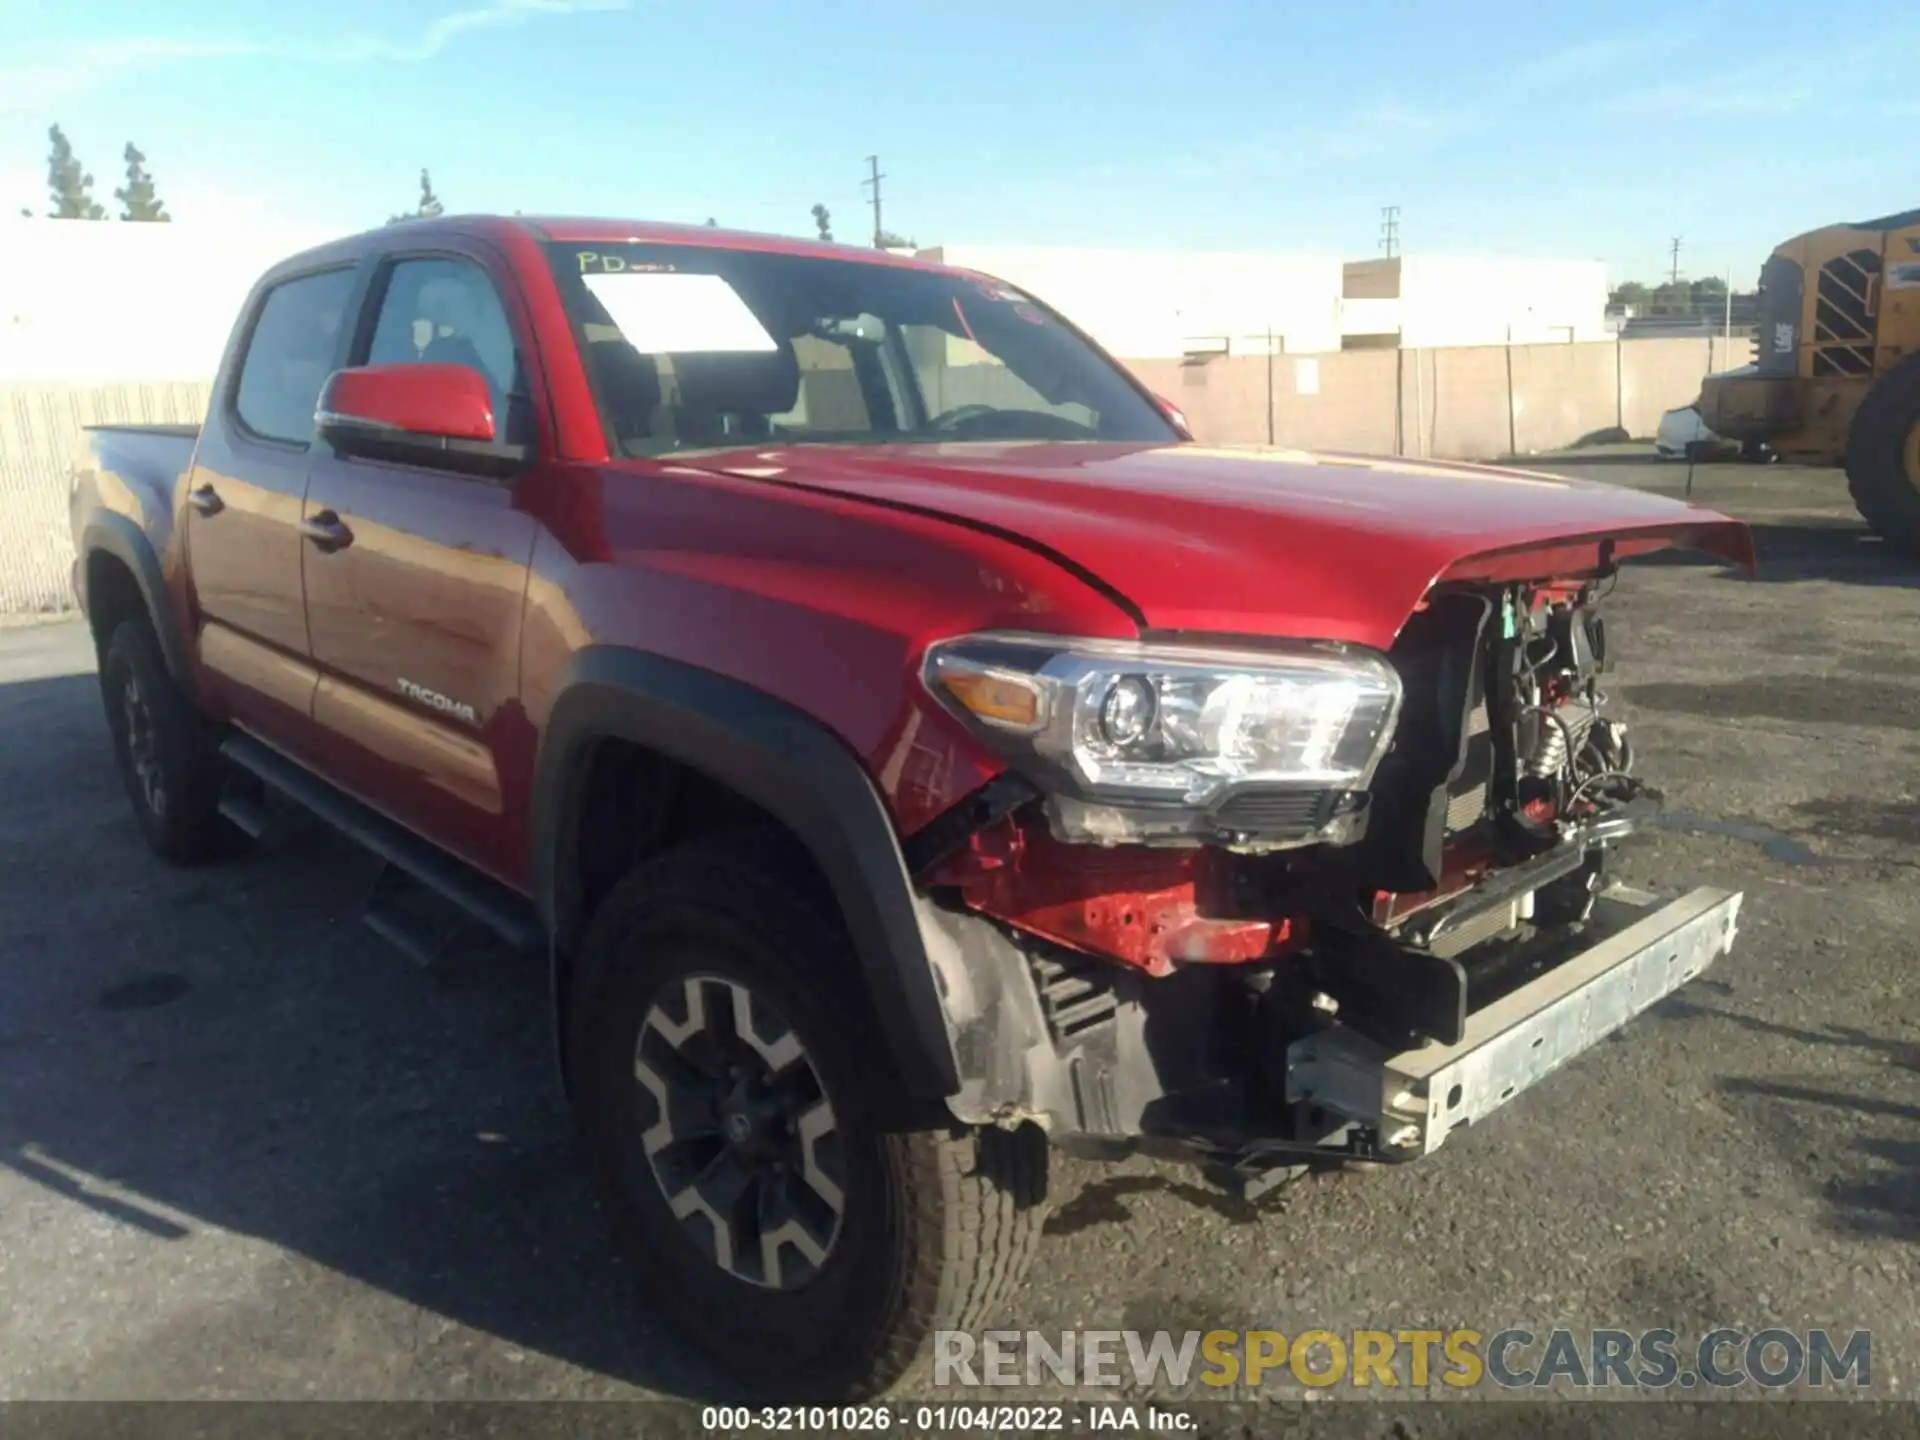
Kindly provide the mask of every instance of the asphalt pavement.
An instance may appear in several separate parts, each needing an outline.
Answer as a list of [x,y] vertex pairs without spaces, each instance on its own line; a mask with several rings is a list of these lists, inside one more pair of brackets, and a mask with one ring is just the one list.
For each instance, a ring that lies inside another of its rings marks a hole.
[[[1757,582],[1691,559],[1631,566],[1609,605],[1616,706],[1670,808],[1667,825],[1626,855],[1623,878],[1656,889],[1732,886],[1747,893],[1737,950],[1696,983],[1417,1166],[1318,1174],[1257,1209],[1172,1166],[1056,1162],[1051,1234],[1005,1325],[1018,1330],[1603,1327],[1871,1329],[1875,1396],[1920,1393],[1920,986],[1920,571],[1864,534],[1832,473],[1720,464],[1696,471],[1696,497],[1754,522],[1763,560]],[[319,829],[215,869],[171,871],[141,845],[112,767],[84,629],[72,621],[0,632],[0,1399],[585,1399],[726,1393],[670,1336],[671,1297],[639,1295],[612,1256],[555,1083],[539,967],[484,949],[439,972],[416,969],[357,922],[373,863]],[[1614,483],[1677,491],[1687,471],[1617,450],[1553,466]]]

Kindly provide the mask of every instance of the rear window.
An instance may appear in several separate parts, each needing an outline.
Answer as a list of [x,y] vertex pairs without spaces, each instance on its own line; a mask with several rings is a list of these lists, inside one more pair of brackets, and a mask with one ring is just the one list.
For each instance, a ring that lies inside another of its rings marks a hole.
[[758,443],[929,444],[963,441],[1164,442],[1177,439],[1165,417],[1114,364],[1032,297],[984,277],[869,262],[699,246],[555,244],[548,251],[609,434],[620,453],[635,455]]
[[237,386],[234,409],[245,429],[262,438],[298,444],[308,444],[314,431],[314,414],[321,389],[341,355],[341,333],[355,284],[355,272],[350,268],[313,274],[282,282],[267,291],[250,335]]

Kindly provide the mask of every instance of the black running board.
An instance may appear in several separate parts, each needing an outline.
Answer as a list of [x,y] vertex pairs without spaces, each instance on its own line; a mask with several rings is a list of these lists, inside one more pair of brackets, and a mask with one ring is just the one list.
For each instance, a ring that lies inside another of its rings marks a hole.
[[455,906],[517,948],[531,951],[544,947],[545,932],[533,903],[442,851],[254,737],[236,734],[225,739],[220,750],[229,762],[258,778],[267,788],[296,803]]

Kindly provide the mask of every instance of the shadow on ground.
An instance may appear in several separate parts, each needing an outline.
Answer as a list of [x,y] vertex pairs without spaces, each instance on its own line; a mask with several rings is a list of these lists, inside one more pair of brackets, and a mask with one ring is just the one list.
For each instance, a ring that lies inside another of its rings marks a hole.
[[1920,560],[1891,549],[1860,522],[1837,517],[1758,518],[1748,522],[1756,545],[1757,569],[1752,578],[1732,569],[1716,557],[1688,551],[1662,552],[1628,561],[1631,566],[1712,566],[1722,571],[1727,579],[1776,584],[1828,581],[1855,585],[1909,588],[1920,586]]
[[[477,1331],[622,1381],[693,1398],[719,1398],[720,1381],[670,1337],[663,1314],[622,1271],[596,1208],[557,1083],[544,964],[477,940],[439,971],[419,971],[358,925],[358,906],[375,873],[369,857],[324,830],[205,871],[165,868],[141,844],[111,763],[92,676],[64,676],[0,685],[0,721],[20,743],[0,749],[0,1043],[0,1173],[172,1246],[211,1226],[249,1236]],[[153,1341],[162,1353],[96,1359],[199,1383],[223,1356],[243,1365],[266,1333],[284,1331],[304,1290],[319,1353],[329,1346],[342,1286],[304,1283],[275,1301],[271,1324],[245,1306],[207,1306]],[[116,1288],[129,1306],[173,1269],[138,1248]],[[57,1255],[8,1267],[25,1284],[35,1263],[58,1273]]]
[[[1758,558],[1758,582],[1787,584],[1814,581],[1909,588],[1920,586],[1920,557],[1906,556],[1886,545],[1854,514],[1839,472],[1728,463],[1693,465],[1691,490],[1688,465],[1676,462],[1661,463],[1638,448],[1601,454],[1532,457],[1527,464],[1569,477],[1628,484],[1647,493],[1694,502],[1745,519],[1754,537]],[[1628,561],[1633,566],[1697,566],[1719,568],[1727,579],[1746,578],[1717,558],[1696,552],[1668,551]]]
[[1836,674],[1758,674],[1732,681],[1656,681],[1625,685],[1622,692],[1635,707],[1722,720],[1767,719],[1800,725],[1842,724],[1885,727],[1896,731],[1908,728],[1920,707],[1920,689],[1897,681]]
[[1920,1041],[1845,1027],[1801,1028],[1678,997],[1661,1003],[1662,1017],[1711,1019],[1812,1050],[1840,1049],[1887,1069],[1886,1094],[1848,1092],[1824,1080],[1801,1079],[1795,1071],[1758,1077],[1722,1077],[1720,1093],[1745,1115],[1759,1133],[1828,1173],[1821,1195],[1836,1229],[1867,1237],[1920,1242],[1920,1104],[1909,1098],[1920,1092]]

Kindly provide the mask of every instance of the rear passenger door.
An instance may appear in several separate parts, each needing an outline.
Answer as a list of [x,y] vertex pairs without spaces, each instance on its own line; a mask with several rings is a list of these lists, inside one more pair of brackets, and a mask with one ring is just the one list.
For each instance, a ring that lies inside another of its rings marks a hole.
[[224,378],[200,441],[186,499],[186,548],[199,628],[197,653],[215,702],[236,720],[285,749],[304,750],[316,673],[310,663],[301,582],[301,509],[313,444],[315,403],[328,374],[342,362],[351,338],[350,308],[359,275],[352,264],[279,278],[254,299],[237,367]]
[[[322,444],[309,475],[304,515],[309,528],[346,537],[346,544],[309,544],[304,555],[306,605],[313,657],[320,672],[313,717],[330,750],[327,773],[396,820],[510,884],[521,880],[525,845],[515,843],[518,799],[502,779],[526,738],[518,704],[522,610],[536,523],[517,505],[514,483],[426,465],[339,456]],[[524,312],[508,269],[476,241],[469,247],[390,256],[375,271],[349,364],[456,363],[479,370],[492,390],[498,439],[526,443],[534,438],[526,365],[530,344]]]

